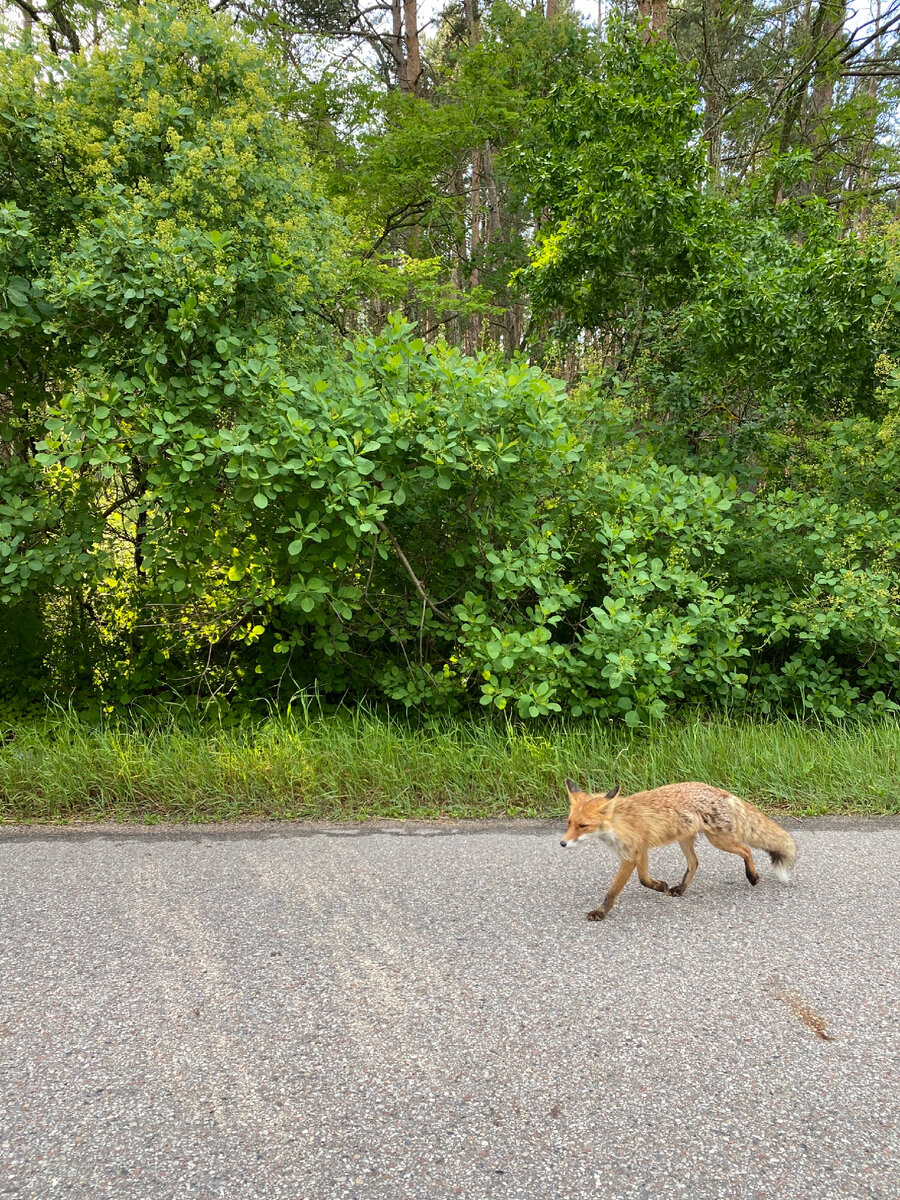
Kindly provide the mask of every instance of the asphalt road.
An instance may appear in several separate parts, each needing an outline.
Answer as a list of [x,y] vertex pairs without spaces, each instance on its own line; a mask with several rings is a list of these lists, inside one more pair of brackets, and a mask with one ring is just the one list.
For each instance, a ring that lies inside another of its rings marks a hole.
[[[670,898],[629,883],[606,923],[585,922],[615,870],[602,847],[559,849],[560,826],[524,822],[511,826],[355,830],[293,827],[104,831],[0,830],[0,1197],[21,1200],[226,1198],[230,1200],[395,1200],[434,1197],[632,1200],[861,1200],[900,1197],[900,958],[898,910],[898,822],[792,825],[801,850],[796,883],[788,889],[767,875],[751,890],[739,860],[699,843],[700,871],[685,898]],[[677,848],[651,857],[655,873],[673,883],[682,868]]]

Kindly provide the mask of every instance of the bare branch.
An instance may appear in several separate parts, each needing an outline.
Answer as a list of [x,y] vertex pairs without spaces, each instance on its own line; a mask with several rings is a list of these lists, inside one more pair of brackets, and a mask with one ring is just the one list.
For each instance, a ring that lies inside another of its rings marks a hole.
[[422,600],[441,621],[448,622],[449,618],[442,612],[430,598],[412,568],[406,556],[393,535],[382,521],[376,520],[376,524],[383,534],[388,538]]
[[35,8],[25,0],[13,0],[14,3],[28,16],[35,22],[39,24],[43,24],[41,17]]

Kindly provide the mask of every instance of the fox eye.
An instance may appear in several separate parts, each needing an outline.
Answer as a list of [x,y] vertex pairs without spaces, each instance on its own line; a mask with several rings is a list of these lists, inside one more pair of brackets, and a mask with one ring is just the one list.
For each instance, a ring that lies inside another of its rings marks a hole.
[[577,826],[578,829],[584,829],[588,826],[584,823],[582,823]]

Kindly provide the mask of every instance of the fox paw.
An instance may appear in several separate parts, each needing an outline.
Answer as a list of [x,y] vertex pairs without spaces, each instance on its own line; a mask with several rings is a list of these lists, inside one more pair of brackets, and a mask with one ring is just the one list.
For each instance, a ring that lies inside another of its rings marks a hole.
[[668,894],[671,896],[682,896],[685,891],[685,885],[681,884],[668,888]]
[[587,913],[585,918],[590,921],[601,921],[605,919],[607,915],[607,911],[602,908],[598,908]]

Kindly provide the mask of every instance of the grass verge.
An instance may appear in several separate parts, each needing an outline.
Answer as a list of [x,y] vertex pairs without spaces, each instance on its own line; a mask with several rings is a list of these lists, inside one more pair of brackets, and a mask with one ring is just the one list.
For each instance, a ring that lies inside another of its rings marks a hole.
[[604,789],[617,780],[627,792],[680,780],[700,779],[722,786],[764,807],[796,815],[843,813],[874,814],[900,813],[900,724],[889,722],[832,728],[811,728],[788,722],[763,724],[694,719],[636,735],[596,722],[572,722],[539,732],[471,720],[415,725],[362,712],[265,720],[223,729],[111,722],[98,726],[66,714],[35,725],[0,728],[0,822],[63,822],[72,820],[203,821],[251,818],[357,820],[376,818],[481,818],[511,816],[561,816],[566,809],[562,779],[569,775],[591,787]]

